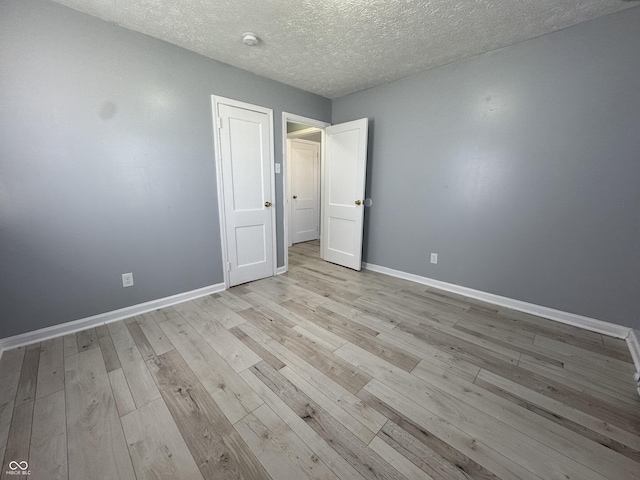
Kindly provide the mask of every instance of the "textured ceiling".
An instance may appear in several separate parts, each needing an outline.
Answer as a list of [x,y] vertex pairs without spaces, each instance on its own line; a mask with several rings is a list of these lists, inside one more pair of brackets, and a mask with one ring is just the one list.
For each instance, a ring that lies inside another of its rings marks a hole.
[[[392,81],[422,71],[509,45],[607,14],[639,5],[638,3],[620,0],[283,0],[54,0],[59,3],[249,71],[330,98],[334,98]],[[258,47],[244,47],[240,35],[247,31],[256,32],[262,41]]]

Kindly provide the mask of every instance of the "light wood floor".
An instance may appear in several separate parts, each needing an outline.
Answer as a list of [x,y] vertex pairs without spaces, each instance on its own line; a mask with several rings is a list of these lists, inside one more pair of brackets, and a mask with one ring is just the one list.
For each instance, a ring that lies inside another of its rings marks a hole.
[[0,362],[0,458],[4,458],[0,478],[11,478],[9,463],[28,461],[32,479],[299,479],[576,479],[640,479],[640,402],[631,377],[634,370],[625,342],[371,272],[354,272],[318,260],[318,243],[306,243],[290,249],[290,273],[237,287],[228,291],[80,333],[5,352]]

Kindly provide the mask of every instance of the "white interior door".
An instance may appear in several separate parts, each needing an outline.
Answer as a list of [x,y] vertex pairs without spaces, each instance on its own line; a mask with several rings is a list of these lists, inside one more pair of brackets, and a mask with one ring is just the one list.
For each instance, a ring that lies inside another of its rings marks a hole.
[[332,126],[325,128],[326,140],[322,203],[322,251],[324,260],[357,270],[361,268],[364,209],[364,196],[366,169],[368,129],[368,120],[367,118]]
[[290,189],[291,194],[289,199],[290,213],[290,235],[293,243],[315,240],[319,238],[320,210],[320,143],[299,139],[288,140],[289,151],[288,156],[289,161]]
[[228,281],[231,286],[274,275],[274,237],[274,212],[272,191],[271,140],[270,116],[266,113],[219,103],[218,108],[218,126],[220,146],[227,256]]

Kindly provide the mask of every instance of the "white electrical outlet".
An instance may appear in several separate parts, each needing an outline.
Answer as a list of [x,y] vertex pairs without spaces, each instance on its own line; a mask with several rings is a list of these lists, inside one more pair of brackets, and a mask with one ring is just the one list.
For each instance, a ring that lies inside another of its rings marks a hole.
[[433,264],[437,264],[438,262],[438,254],[436,253],[431,253],[430,258],[430,262]]
[[123,287],[130,287],[134,285],[133,277],[133,273],[124,273],[126,274],[122,274],[122,283]]

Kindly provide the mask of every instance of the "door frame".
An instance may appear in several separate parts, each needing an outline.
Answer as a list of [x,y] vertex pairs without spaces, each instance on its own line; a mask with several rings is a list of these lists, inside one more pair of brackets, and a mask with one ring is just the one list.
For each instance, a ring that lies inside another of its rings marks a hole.
[[[289,229],[289,195],[287,182],[288,170],[287,147],[287,123],[291,122],[304,124],[321,129],[320,168],[320,187],[321,191],[324,184],[325,142],[326,143],[324,128],[332,125],[330,123],[298,115],[286,112],[282,112],[282,145],[283,151],[282,156],[283,160],[282,165],[283,192],[284,246],[284,266],[276,270],[279,275],[288,271]],[[322,205],[320,205],[320,217],[322,220]],[[322,242],[322,236],[320,236],[320,242]],[[322,247],[321,249],[321,257],[322,255]]]
[[274,207],[271,210],[273,260],[272,265],[272,276],[276,274],[277,262],[277,247],[276,210],[277,206],[275,184],[275,156],[273,110],[268,108],[216,95],[211,95],[214,138],[215,160],[218,204],[220,228],[224,283],[226,289],[230,288],[229,271],[229,263],[226,226],[226,212],[224,200],[224,192],[222,172],[222,161],[219,116],[219,105],[222,104],[255,112],[267,114],[269,126],[269,136],[271,145],[269,149],[270,178],[272,202]]

